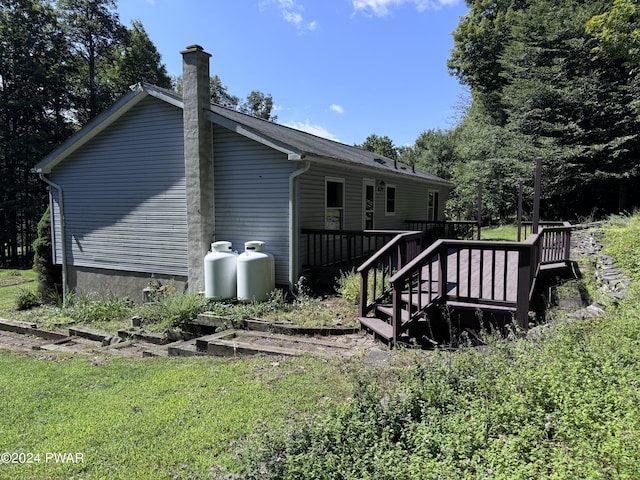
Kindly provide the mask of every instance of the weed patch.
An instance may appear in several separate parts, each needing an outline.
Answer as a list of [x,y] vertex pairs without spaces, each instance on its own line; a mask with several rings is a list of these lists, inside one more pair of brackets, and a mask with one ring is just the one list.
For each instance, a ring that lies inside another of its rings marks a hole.
[[[558,320],[557,325],[532,339],[516,335],[506,338],[484,334],[482,348],[465,347],[456,352],[436,351],[429,357],[418,359],[390,386],[374,381],[356,383],[352,399],[333,408],[318,421],[294,426],[283,434],[264,433],[257,439],[243,473],[246,478],[399,478],[433,479],[456,478],[531,479],[536,478],[634,478],[637,474],[637,460],[640,456],[640,385],[637,381],[640,371],[640,287],[633,284],[626,299],[608,309],[606,318],[577,321]],[[640,271],[635,252],[640,251],[639,221],[635,216],[626,227],[607,233],[608,250],[631,273]]]

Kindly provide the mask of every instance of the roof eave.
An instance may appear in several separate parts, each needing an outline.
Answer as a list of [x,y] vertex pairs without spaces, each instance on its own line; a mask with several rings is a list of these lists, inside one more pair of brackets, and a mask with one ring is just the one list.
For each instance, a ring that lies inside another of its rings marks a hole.
[[210,121],[236,133],[269,147],[281,152],[287,155],[289,160],[301,160],[306,157],[306,153],[282,142],[267,136],[242,124],[207,109],[206,114]]
[[419,181],[423,181],[428,183],[441,185],[450,188],[454,188],[455,185],[451,182],[442,178],[434,176],[432,178],[414,173],[411,171],[401,171],[396,169],[386,168],[375,165],[366,165],[351,161],[347,159],[318,155],[316,154],[309,158],[313,161],[326,164],[338,164],[357,169],[364,169],[369,171],[373,170],[381,175],[394,175]]

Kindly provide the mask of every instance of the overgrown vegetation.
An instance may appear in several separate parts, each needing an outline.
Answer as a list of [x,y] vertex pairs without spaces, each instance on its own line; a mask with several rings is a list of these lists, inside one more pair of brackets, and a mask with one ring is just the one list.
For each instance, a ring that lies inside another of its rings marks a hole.
[[635,280],[640,282],[640,247],[638,240],[640,237],[640,214],[627,217],[617,217],[617,222],[611,228],[607,229],[604,241],[606,245],[604,252],[612,255],[618,265],[625,269],[629,276]]
[[[530,479],[547,478],[634,478],[637,474],[637,460],[640,456],[640,446],[636,440],[640,432],[640,386],[636,381],[640,372],[639,354],[640,288],[634,286],[626,300],[608,309],[606,318],[569,322],[561,319],[554,328],[542,328],[536,335],[526,337],[515,331],[509,338],[484,335],[486,344],[483,348],[465,347],[456,352],[440,351],[415,361],[407,375],[400,375],[397,382],[378,382],[377,372],[363,371],[351,400],[334,408],[320,420],[293,425],[285,434],[262,433],[254,446],[244,472],[246,478],[275,479],[311,478],[318,479],[345,478],[429,479],[456,478]],[[607,233],[608,248],[621,265],[628,265],[630,275],[639,268],[634,261],[626,261],[626,251],[640,251],[640,236],[636,230],[639,220],[635,216],[627,228]]]
[[[19,320],[35,322],[44,328],[55,328],[76,324],[84,324],[113,333],[120,329],[129,328],[132,316],[141,317],[143,329],[160,332],[170,328],[183,328],[188,321],[205,312],[226,317],[238,322],[249,318],[291,323],[303,326],[328,326],[341,325],[354,326],[357,315],[357,301],[359,293],[359,278],[354,272],[339,279],[338,295],[318,295],[302,284],[298,284],[291,297],[280,290],[274,290],[265,302],[214,301],[206,299],[200,295],[178,292],[169,284],[157,284],[150,282],[152,287],[150,295],[151,302],[139,305],[126,298],[106,294],[68,293],[67,305],[62,305],[61,300],[54,306],[41,306],[34,285],[28,289],[19,287],[24,282],[16,277],[5,274],[7,278],[15,278],[16,288],[0,288],[0,312],[4,308],[8,317]],[[7,292],[7,304],[3,307],[3,292]],[[30,282],[35,273],[30,271]]]
[[[348,364],[317,359],[168,360],[85,359],[33,353],[26,358],[0,353],[0,386],[6,394],[5,419],[0,421],[5,446],[11,451],[46,450],[51,446],[85,453],[84,465],[9,465],[2,474],[27,478],[131,478],[230,478],[233,470],[247,479],[294,479],[375,478],[398,479],[484,478],[501,479],[578,478],[635,478],[640,450],[640,386],[637,381],[640,374],[640,287],[633,285],[626,300],[608,307],[607,318],[568,322],[557,313],[553,327],[541,327],[535,335],[525,336],[514,330],[508,339],[485,334],[483,347],[464,346],[457,351],[413,352],[394,351],[389,367],[366,366],[357,359]],[[605,236],[608,252],[634,277],[640,268],[626,253],[640,250],[639,216],[617,218]],[[358,285],[351,275],[340,280],[344,298]],[[285,300],[280,295],[260,308],[274,308]],[[0,277],[16,283],[21,271]],[[300,291],[290,305],[307,303]]]

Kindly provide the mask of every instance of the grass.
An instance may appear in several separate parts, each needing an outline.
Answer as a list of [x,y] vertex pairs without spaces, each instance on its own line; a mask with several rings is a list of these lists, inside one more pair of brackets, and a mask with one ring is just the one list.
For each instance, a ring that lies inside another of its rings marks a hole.
[[[243,360],[205,359],[155,359],[93,358],[38,354],[22,356],[0,352],[0,389],[3,393],[0,452],[42,453],[41,462],[28,465],[0,465],[0,478],[43,479],[103,479],[219,478],[212,474],[236,468],[242,462],[246,439],[262,428],[278,429],[297,418],[308,417],[330,402],[342,402],[351,392],[341,362],[310,358],[287,360],[260,357]],[[44,463],[45,452],[77,452],[83,454],[84,464],[58,464]]]
[[[431,354],[395,351],[392,359],[404,361],[401,367],[383,369],[365,368],[362,360],[332,361],[310,358],[279,360],[260,358],[233,361],[216,359],[140,360],[33,354],[22,356],[0,352],[0,388],[3,392],[0,450],[22,452],[82,452],[86,461],[82,464],[2,465],[0,478],[172,478],[177,479],[222,478],[234,471],[247,479],[349,478],[481,478],[504,479],[573,478],[637,478],[640,429],[640,287],[634,283],[626,300],[607,308],[607,318],[569,321],[558,314],[556,327],[541,329],[538,335],[526,337],[516,330],[506,339],[485,333],[483,348],[465,347],[455,352],[439,350]],[[640,250],[639,219],[634,219],[606,233],[609,254],[635,278],[640,269],[632,254]],[[505,238],[509,233],[497,232],[493,238]]]
[[[569,321],[558,314],[556,327],[544,328],[535,336],[525,337],[515,331],[507,339],[484,333],[484,348],[466,347],[455,352],[437,351],[430,357],[416,358],[404,376],[389,384],[381,384],[364,372],[351,400],[330,410],[321,421],[295,426],[283,435],[265,434],[257,438],[244,474],[247,479],[342,478],[445,479],[466,478],[519,479],[558,478],[637,478],[637,462],[640,457],[640,385],[637,381],[640,374],[640,286],[633,284],[628,299],[608,307],[606,318]],[[640,220],[636,217],[619,231],[613,230],[606,235],[609,251],[631,276],[640,272],[640,266],[628,252],[640,251],[640,232],[634,231]]]
[[517,225],[505,225],[503,226],[482,228],[481,233],[481,240],[504,241],[517,241]]
[[7,314],[13,310],[15,305],[15,301],[21,290],[27,290],[33,292],[37,291],[37,274],[32,270],[19,270],[12,269],[8,270],[0,270],[0,317]]
[[629,276],[635,280],[640,282],[640,249],[638,243],[638,238],[640,238],[640,215],[638,214],[628,217],[617,217],[616,221],[612,227],[607,229],[604,239],[605,246],[604,253],[612,255],[618,266],[625,269]]

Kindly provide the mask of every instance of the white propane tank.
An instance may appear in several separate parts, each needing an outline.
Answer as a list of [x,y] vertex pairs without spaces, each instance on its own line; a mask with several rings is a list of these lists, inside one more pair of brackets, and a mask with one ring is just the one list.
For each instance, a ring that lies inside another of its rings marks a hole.
[[245,243],[245,252],[238,255],[237,262],[237,297],[239,300],[252,301],[263,301],[267,299],[269,293],[275,289],[275,260],[272,254],[265,252],[265,242],[261,241],[250,241]]
[[204,270],[205,298],[220,299],[227,299],[236,297],[237,273],[237,252],[232,251],[232,243],[227,241],[219,241],[211,244],[211,251],[204,257]]

